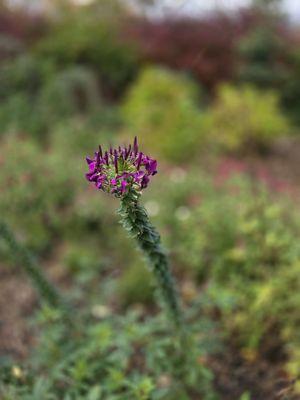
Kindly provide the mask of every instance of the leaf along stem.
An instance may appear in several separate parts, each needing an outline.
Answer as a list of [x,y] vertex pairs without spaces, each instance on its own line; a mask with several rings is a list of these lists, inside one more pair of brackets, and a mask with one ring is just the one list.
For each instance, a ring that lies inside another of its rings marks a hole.
[[177,328],[181,328],[183,321],[181,308],[179,302],[179,297],[175,285],[174,279],[171,273],[167,256],[161,245],[160,235],[150,221],[147,212],[144,207],[139,204],[139,200],[140,194],[134,191],[131,191],[121,198],[121,204],[118,213],[120,216],[123,227],[128,231],[129,235],[135,239],[138,246],[147,260],[148,264],[156,279],[157,285],[162,299],[168,313]]

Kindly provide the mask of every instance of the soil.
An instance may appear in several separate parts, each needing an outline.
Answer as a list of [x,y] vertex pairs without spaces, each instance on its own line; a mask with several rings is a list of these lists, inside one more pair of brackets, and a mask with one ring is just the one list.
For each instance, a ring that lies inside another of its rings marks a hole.
[[7,268],[0,267],[0,313],[1,317],[0,322],[0,357],[11,357],[19,359],[24,359],[27,355],[34,342],[34,336],[31,329],[29,327],[28,320],[32,314],[36,301],[34,294],[28,283],[21,278],[13,271],[7,270]]
[[211,360],[210,365],[215,374],[214,386],[219,395],[222,400],[236,400],[241,399],[243,395],[246,396],[246,393],[251,393],[251,399],[256,400],[299,400],[300,396],[294,393],[294,381],[288,378],[282,369],[282,364],[276,363],[270,363],[268,360],[258,359],[253,362],[248,362],[243,359],[235,348],[229,348],[221,355]]

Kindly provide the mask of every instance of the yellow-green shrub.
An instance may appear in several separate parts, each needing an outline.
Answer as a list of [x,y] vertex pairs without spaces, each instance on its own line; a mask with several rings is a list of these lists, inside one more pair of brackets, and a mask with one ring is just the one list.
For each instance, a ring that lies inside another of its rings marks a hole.
[[134,131],[139,137],[143,145],[156,152],[156,155],[159,151],[167,160],[174,161],[182,161],[186,159],[196,152],[197,145],[202,143],[203,138],[203,134],[201,113],[197,104],[197,92],[196,87],[193,82],[184,76],[177,73],[162,69],[149,67],[143,71],[128,93],[123,106],[123,115],[128,127]]
[[138,67],[136,53],[130,44],[121,39],[121,20],[127,16],[126,8],[121,5],[119,1],[108,0],[96,1],[88,7],[75,7],[52,21],[49,33],[38,42],[34,49],[34,54],[38,59],[49,60],[60,69],[67,69],[75,65],[80,66],[86,66],[94,72],[99,81],[100,85],[106,93],[113,95],[120,95],[126,86],[134,77]]
[[[300,263],[296,262],[290,265],[282,266],[280,270],[274,271],[273,275],[266,281],[257,282],[253,285],[252,292],[253,293],[252,300],[249,302],[247,311],[241,309],[236,315],[232,322],[240,332],[248,349],[256,351],[259,346],[262,338],[269,334],[269,342],[277,344],[281,341],[288,360],[287,363],[287,368],[290,373],[294,375],[298,374],[300,366],[299,337],[298,333],[300,320],[299,314],[300,294]],[[274,338],[270,337],[273,333]]]
[[[176,171],[176,182],[158,176],[157,179],[164,179],[164,191],[158,184],[156,196],[160,195],[158,222],[167,228],[165,235],[172,257],[172,265],[183,273],[194,277],[201,285],[212,302],[219,310],[224,335],[230,338],[242,351],[245,356],[253,358],[261,353],[269,356],[273,351],[287,356],[286,369],[295,376],[300,368],[300,338],[298,334],[300,323],[299,311],[300,303],[300,247],[297,239],[300,234],[300,222],[299,213],[289,197],[270,191],[267,186],[251,179],[245,174],[240,174],[237,170],[244,164],[238,163],[230,178],[213,181],[203,176],[196,170],[190,170],[185,177],[180,179],[180,172]],[[223,171],[230,169],[230,160],[222,166]],[[192,204],[190,200],[197,197],[201,200]]]
[[246,146],[257,147],[261,148],[266,146],[274,139],[287,134],[290,130],[287,119],[282,114],[279,108],[279,102],[277,94],[272,91],[266,91],[262,92],[250,86],[244,86],[239,88],[228,85],[224,85],[219,88],[216,101],[207,115],[207,127],[211,142],[217,143],[220,147],[229,151],[236,151]]

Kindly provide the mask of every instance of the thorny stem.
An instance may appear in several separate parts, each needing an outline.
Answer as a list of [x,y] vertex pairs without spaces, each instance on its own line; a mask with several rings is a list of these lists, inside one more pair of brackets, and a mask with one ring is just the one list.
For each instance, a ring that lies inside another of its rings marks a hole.
[[121,198],[121,204],[118,212],[121,217],[121,221],[124,228],[128,231],[129,235],[135,239],[138,246],[147,259],[150,269],[154,274],[161,297],[168,313],[174,323],[175,327],[181,330],[183,326],[183,322],[182,313],[174,280],[171,274],[167,257],[161,245],[161,240],[159,234],[151,223],[144,207],[139,204],[139,193],[132,190]]

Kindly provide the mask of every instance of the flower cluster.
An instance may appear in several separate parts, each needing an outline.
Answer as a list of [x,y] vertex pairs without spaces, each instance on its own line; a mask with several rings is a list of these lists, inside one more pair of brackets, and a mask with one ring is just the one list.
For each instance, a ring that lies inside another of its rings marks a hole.
[[95,152],[95,158],[86,158],[88,165],[89,171],[86,175],[87,180],[94,183],[97,188],[120,197],[127,193],[130,188],[139,191],[147,187],[151,176],[155,175],[157,172],[157,161],[139,151],[138,147],[137,138],[135,137],[133,145],[126,147],[115,149],[110,148],[110,150],[103,152],[101,146],[99,146],[99,151]]

